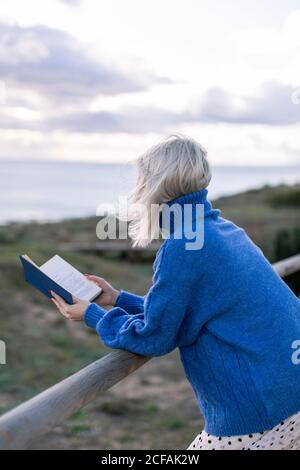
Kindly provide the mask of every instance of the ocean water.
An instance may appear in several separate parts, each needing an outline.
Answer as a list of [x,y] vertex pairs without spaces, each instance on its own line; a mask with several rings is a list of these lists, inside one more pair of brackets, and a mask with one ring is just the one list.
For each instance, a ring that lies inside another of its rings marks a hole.
[[[134,187],[136,175],[133,166],[120,164],[108,164],[53,162],[24,162],[1,161],[0,166],[0,222],[37,220],[42,221],[96,215],[97,206],[105,204],[116,204],[119,196],[127,196]],[[265,184],[276,185],[281,183],[292,184],[300,181],[300,167],[252,167],[214,166],[213,171],[213,178],[209,188],[210,199],[225,195],[233,194],[254,188],[258,188]]]

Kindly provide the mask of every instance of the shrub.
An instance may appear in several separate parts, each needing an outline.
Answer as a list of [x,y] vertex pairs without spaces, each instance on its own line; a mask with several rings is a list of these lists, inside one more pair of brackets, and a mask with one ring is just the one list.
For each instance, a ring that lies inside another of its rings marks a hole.
[[299,207],[300,209],[300,188],[294,188],[281,192],[275,192],[271,194],[268,198],[268,201],[275,207],[285,206],[294,207]]

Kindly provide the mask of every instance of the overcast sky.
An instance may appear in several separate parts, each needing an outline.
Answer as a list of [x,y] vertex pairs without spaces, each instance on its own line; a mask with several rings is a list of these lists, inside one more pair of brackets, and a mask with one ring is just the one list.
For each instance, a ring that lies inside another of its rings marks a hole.
[[215,164],[236,164],[283,165],[300,164],[300,91],[300,4],[297,0],[44,0],[2,0],[0,15],[0,78],[6,85],[6,102],[0,106],[0,159],[19,159],[103,161],[128,161],[134,159],[149,146],[167,134],[179,132],[193,136],[207,148],[211,162]]

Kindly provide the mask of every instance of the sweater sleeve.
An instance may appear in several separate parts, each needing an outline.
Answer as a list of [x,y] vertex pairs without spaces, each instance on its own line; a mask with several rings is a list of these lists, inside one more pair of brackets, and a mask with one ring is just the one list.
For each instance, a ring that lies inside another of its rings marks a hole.
[[106,346],[119,349],[125,349],[135,353],[147,356],[159,356],[169,353],[178,346],[179,336],[183,340],[184,332],[180,331],[186,314],[187,304],[189,297],[189,284],[186,280],[187,276],[182,267],[182,259],[178,257],[161,250],[154,264],[155,268],[153,278],[153,285],[144,299],[143,310],[132,316],[124,309],[119,306],[115,307],[107,312],[103,309],[94,304],[89,306],[85,315],[85,321],[87,325],[94,327]]
[[144,297],[136,295],[126,291],[122,290],[121,291],[119,297],[118,297],[116,302],[115,307],[119,307],[131,314],[133,314],[142,313],[144,308]]

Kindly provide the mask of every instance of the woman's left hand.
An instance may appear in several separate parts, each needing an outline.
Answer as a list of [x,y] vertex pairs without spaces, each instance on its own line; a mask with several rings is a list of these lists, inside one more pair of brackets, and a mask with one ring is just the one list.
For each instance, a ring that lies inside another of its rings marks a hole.
[[53,296],[51,299],[58,309],[62,315],[71,320],[76,321],[83,321],[84,315],[86,310],[90,304],[90,302],[79,299],[73,296],[73,300],[74,304],[70,305],[65,302],[63,298],[62,298],[54,292],[50,291],[51,295]]

